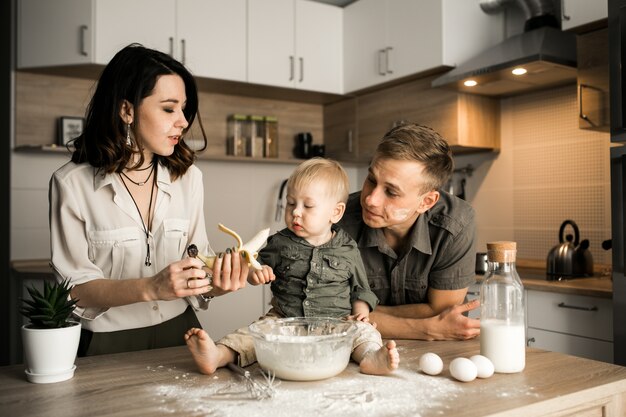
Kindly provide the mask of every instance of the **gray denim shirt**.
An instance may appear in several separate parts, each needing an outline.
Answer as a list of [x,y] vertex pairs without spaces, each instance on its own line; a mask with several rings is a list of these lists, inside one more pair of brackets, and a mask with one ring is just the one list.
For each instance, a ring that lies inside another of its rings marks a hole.
[[273,268],[276,279],[271,285],[273,296],[272,305],[286,317],[311,317],[315,316],[344,317],[352,313],[352,301],[363,300],[373,310],[379,301],[369,287],[362,260],[355,241],[344,231],[333,227],[335,234],[328,243],[315,247],[286,228],[269,237],[266,247],[259,252],[260,262]]
[[382,229],[372,229],[363,222],[360,201],[360,192],[350,194],[345,215],[338,225],[345,230],[356,240],[363,259],[371,290],[376,294],[382,305],[396,305],[426,303],[428,287],[441,290],[454,290],[468,287],[475,279],[475,234],[474,209],[466,202],[441,190],[441,198],[431,209],[419,216],[411,231],[410,244],[406,253],[397,254],[386,242]]

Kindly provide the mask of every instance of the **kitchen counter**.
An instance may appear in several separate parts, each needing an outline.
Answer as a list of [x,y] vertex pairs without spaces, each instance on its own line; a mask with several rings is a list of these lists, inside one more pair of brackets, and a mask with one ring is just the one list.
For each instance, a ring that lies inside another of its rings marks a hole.
[[[486,416],[562,416],[601,415],[607,417],[626,416],[626,368],[601,362],[528,348],[526,370],[517,374],[496,374],[491,378],[464,383],[453,380],[448,371],[449,362],[457,356],[468,357],[479,352],[479,340],[443,342],[403,341],[398,342],[401,359],[400,369],[391,376],[369,376],[358,373],[358,365],[351,362],[346,370],[335,378],[317,382],[281,382],[273,399],[261,401],[249,400],[240,377],[223,368],[208,377],[197,372],[186,347],[79,358],[74,379],[54,384],[33,384],[26,381],[23,365],[0,367],[0,414],[8,416],[71,416],[86,415],[109,416],[176,415],[195,416],[209,415],[230,416],[297,416],[339,415],[343,417],[368,415],[419,416],[423,417],[447,415],[459,417]],[[444,371],[439,377],[428,376],[418,372],[418,359],[425,352],[436,352],[444,360]]]
[[[517,267],[517,270],[525,289],[550,292],[590,296],[605,298],[612,298],[612,281],[610,276],[596,276],[588,278],[580,278],[557,281],[547,281],[545,269]],[[479,283],[484,279],[484,275],[476,275],[476,282]]]

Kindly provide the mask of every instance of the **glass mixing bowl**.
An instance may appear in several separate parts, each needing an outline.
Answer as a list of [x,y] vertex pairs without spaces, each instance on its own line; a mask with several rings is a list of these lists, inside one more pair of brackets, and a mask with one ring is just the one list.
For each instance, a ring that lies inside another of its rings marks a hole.
[[254,323],[249,326],[250,331],[254,338],[254,344],[258,363],[262,368],[272,371],[278,378],[296,381],[309,381],[330,378],[342,372],[346,367],[350,359],[353,341],[356,331],[356,326],[353,322],[332,318],[319,317],[307,318],[298,317],[294,318],[265,319]]

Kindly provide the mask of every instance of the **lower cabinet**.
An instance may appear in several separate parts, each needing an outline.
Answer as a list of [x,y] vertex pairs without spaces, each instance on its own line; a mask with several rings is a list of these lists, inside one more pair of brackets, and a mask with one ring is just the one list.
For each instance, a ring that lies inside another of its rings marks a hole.
[[527,346],[613,363],[613,324],[612,299],[532,290],[526,290]]
[[529,327],[526,334],[528,346],[561,353],[613,363],[613,343],[611,342],[576,336],[555,332],[537,329]]

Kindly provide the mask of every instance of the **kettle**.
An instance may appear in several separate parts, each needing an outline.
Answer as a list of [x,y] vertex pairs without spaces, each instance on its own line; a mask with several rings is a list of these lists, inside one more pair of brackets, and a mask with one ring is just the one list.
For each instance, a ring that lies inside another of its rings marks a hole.
[[[560,225],[559,236],[559,240],[560,244],[551,249],[548,255],[547,262],[547,280],[558,280],[572,278],[588,277],[593,276],[593,260],[592,255],[589,249],[590,244],[588,239],[584,239],[581,243],[579,229],[575,222],[571,220],[566,220]],[[568,234],[564,237],[565,227],[571,225],[574,231],[574,236]]]

